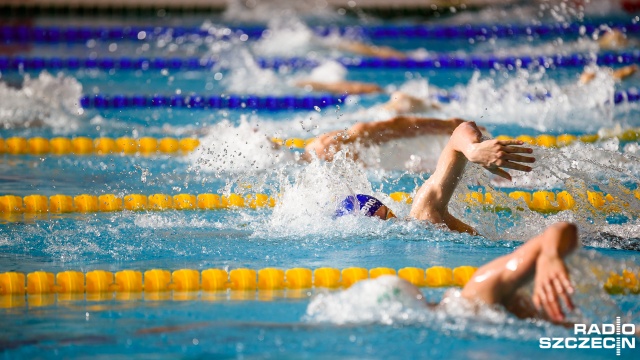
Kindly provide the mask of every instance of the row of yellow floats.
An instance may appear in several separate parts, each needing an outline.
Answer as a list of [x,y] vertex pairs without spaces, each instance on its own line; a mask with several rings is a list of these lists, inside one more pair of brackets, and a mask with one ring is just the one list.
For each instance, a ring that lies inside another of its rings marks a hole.
[[464,286],[477,268],[469,266],[461,266],[453,269],[440,266],[425,268],[408,267],[398,270],[382,267],[370,269],[355,267],[341,269],[324,267],[313,270],[306,268],[294,268],[286,270],[275,268],[266,268],[258,270],[243,268],[235,269],[228,272],[222,269],[209,269],[201,271],[190,269],[182,269],[171,272],[163,269],[154,269],[143,272],[135,270],[124,270],[114,273],[102,270],[96,270],[85,273],[77,271],[65,271],[54,274],[49,272],[39,271],[26,274],[17,272],[0,273],[0,295],[13,295],[55,293],[145,292],[188,291],[259,290],[330,288],[348,287],[359,281],[384,275],[396,275],[418,286],[438,287],[457,286]]
[[[0,273],[0,295],[48,294],[55,293],[100,293],[111,292],[224,291],[228,289],[245,291],[324,288],[347,288],[359,281],[386,275],[395,275],[419,287],[438,287],[463,286],[471,279],[477,268],[470,266],[462,266],[454,268],[436,266],[428,268],[406,267],[398,270],[382,267],[369,269],[357,267],[341,269],[325,267],[312,270],[308,268],[294,268],[285,270],[277,268],[266,268],[258,270],[244,268],[234,269],[228,272],[222,269],[208,269],[201,271],[190,269],[182,269],[171,272],[163,269],[154,269],[143,272],[135,270],[123,270],[115,273],[103,270],[96,270],[85,273],[69,270],[55,274],[43,271],[29,273],[11,272]],[[622,274],[611,273],[603,288],[610,294],[640,293],[639,275],[625,269]]]
[[[12,195],[0,196],[0,213],[37,213],[104,212],[128,210],[132,211],[155,210],[207,210],[231,208],[259,208],[275,206],[276,199],[265,194],[256,194],[242,195],[233,193],[228,195],[208,194],[179,194],[175,195],[161,194],[146,195],[142,194],[131,194],[121,197],[111,194],[96,195],[84,194],[73,196],[60,194],[49,196],[35,194],[23,197]],[[569,210],[575,208],[576,202],[572,195],[566,191],[556,193],[549,191],[513,191],[504,195],[516,200],[522,200],[532,210],[540,212],[549,212]],[[587,201],[595,208],[610,212],[621,212],[620,206],[629,206],[611,195],[593,191],[587,191],[586,196]],[[471,205],[497,205],[492,193],[469,192],[464,195],[464,200]],[[395,192],[388,195],[395,201],[411,204],[412,200],[411,194],[404,192]],[[636,189],[633,194],[640,200],[640,189]]]
[[4,139],[0,138],[0,154],[5,153],[13,155],[29,154],[34,155],[43,155],[47,154],[62,155],[72,154],[79,155],[87,155],[94,154],[103,155],[117,153],[129,155],[139,153],[144,154],[165,153],[163,154],[188,153],[199,147],[200,141],[195,138],[179,138],[167,137],[159,139],[151,137],[144,137],[137,139],[128,137],[112,138],[104,137],[93,139],[86,137],[76,137],[72,138],[60,137],[49,139],[41,137],[26,138],[22,137],[12,137]]
[[146,195],[140,194],[130,194],[123,197],[119,197],[113,194],[106,194],[98,196],[86,194],[73,196],[59,194],[48,197],[43,195],[30,195],[23,197],[11,195],[0,196],[0,213],[58,213],[81,212],[87,213],[94,212],[106,212],[128,210],[133,211],[156,210],[193,210],[197,209],[206,210],[233,208],[259,208],[275,206],[275,199],[265,194],[252,194],[244,196],[237,194],[231,194],[227,196],[223,196],[216,194],[179,194],[175,195],[161,194]]
[[[530,210],[543,213],[549,213],[574,209],[576,205],[575,197],[566,191],[555,193],[551,191],[536,191],[532,192],[522,191],[513,191],[511,192],[502,194],[514,200],[524,202]],[[587,191],[585,195],[586,201],[595,208],[602,211],[613,213],[617,213],[622,211],[624,207],[628,207],[630,205],[614,197],[610,194],[594,191]],[[464,195],[462,200],[471,205],[491,206],[500,208],[498,201],[495,198],[494,194],[487,192],[469,192]],[[396,192],[389,195],[395,201],[409,203],[413,202],[410,194],[405,192]],[[633,190],[633,195],[640,200],[640,189]],[[631,195],[632,191],[628,190]]]
[[599,134],[591,134],[579,136],[564,134],[556,136],[552,135],[544,134],[536,136],[522,135],[516,137],[512,137],[504,135],[497,136],[496,139],[501,140],[509,140],[514,139],[523,141],[525,143],[542,147],[561,147],[569,145],[577,140],[586,143],[592,143],[602,139],[613,138],[617,138],[621,141],[627,142],[632,141],[637,141],[640,137],[640,129],[635,128],[622,131],[615,135],[601,137]]
[[[39,137],[26,138],[22,137],[11,137],[6,139],[0,138],[0,154],[5,153],[15,155],[27,154],[38,155],[52,154],[59,155],[73,154],[80,155],[96,154],[101,155],[114,153],[129,154],[134,154],[138,153],[147,154],[159,153],[172,154],[180,152],[185,153],[191,152],[199,146],[200,142],[198,138],[180,138],[166,137],[162,138],[144,137],[137,139],[126,137],[115,138],[103,137],[94,139],[87,137],[57,137],[50,139]],[[577,141],[592,143],[602,138],[597,134],[577,136],[566,134],[556,136],[544,134],[536,136],[523,135],[516,137],[501,135],[495,138],[500,140],[517,139],[529,144],[544,147],[562,147]],[[291,138],[284,139],[278,138],[271,138],[272,143],[289,148],[302,149],[315,139]],[[628,129],[615,136],[622,141],[637,141],[640,136],[640,129]]]

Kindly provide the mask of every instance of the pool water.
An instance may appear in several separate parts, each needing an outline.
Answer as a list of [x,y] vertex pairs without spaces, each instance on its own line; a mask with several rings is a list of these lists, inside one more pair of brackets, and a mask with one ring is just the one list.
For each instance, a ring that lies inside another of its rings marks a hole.
[[[394,191],[413,192],[428,176],[430,172],[380,168],[374,152],[365,168],[341,157],[332,164],[297,162],[300,149],[273,149],[269,138],[309,138],[362,121],[382,120],[394,115],[379,108],[390,92],[399,89],[425,97],[447,90],[460,96],[423,116],[472,119],[494,135],[591,134],[640,127],[640,107],[634,102],[613,105],[612,93],[640,86],[638,75],[617,84],[602,69],[593,84],[576,85],[582,67],[483,70],[461,69],[349,69],[346,80],[374,82],[386,89],[384,94],[349,96],[342,105],[311,111],[222,110],[174,108],[81,109],[77,100],[84,94],[154,95],[198,94],[309,95],[291,84],[312,74],[313,69],[263,69],[255,64],[256,57],[309,56],[322,63],[346,54],[330,47],[310,33],[315,24],[369,25],[382,23],[377,19],[347,17],[324,11],[310,16],[276,8],[268,21],[261,12],[236,13],[232,11],[220,16],[149,19],[147,23],[193,26],[265,25],[272,31],[269,38],[250,40],[166,36],[147,40],[24,45],[14,56],[35,57],[215,57],[221,64],[206,70],[100,70],[4,71],[0,78],[0,137],[188,137],[199,137],[202,146],[191,155],[0,156],[0,195],[154,194],[265,193],[280,199],[275,208],[253,209],[244,208],[212,211],[155,211],[78,214],[0,214],[0,272],[64,271],[177,269],[347,268],[461,266],[478,266],[509,252],[556,220],[577,222],[584,247],[569,259],[571,275],[578,291],[574,299],[581,311],[570,318],[596,323],[613,322],[618,315],[626,322],[640,323],[640,298],[636,295],[608,295],[602,288],[607,273],[640,270],[639,200],[627,190],[638,188],[640,172],[638,141],[620,141],[615,138],[556,149],[536,148],[537,163],[531,174],[514,174],[513,184],[493,180],[481,168],[470,166],[458,192],[503,190],[604,191],[630,204],[620,220],[582,204],[574,210],[545,215],[524,209],[503,213],[473,208],[455,195],[451,211],[472,223],[485,237],[454,233],[413,221],[384,222],[360,217],[333,219],[333,199],[351,191],[378,194],[402,218],[409,213],[409,205],[394,202],[386,195]],[[611,349],[544,350],[537,345],[541,336],[572,336],[572,331],[541,321],[525,321],[495,309],[476,317],[382,305],[368,307],[351,298],[342,313],[320,318],[309,315],[308,304],[324,289],[302,290],[79,294],[0,296],[0,348],[6,359],[55,357],[154,358],[564,358],[568,355],[591,359],[614,356]],[[485,41],[386,38],[378,42],[418,57],[432,53],[522,55],[589,53],[598,49],[586,36],[493,39]],[[444,24],[529,22],[532,16],[545,23],[558,19],[524,5],[510,10],[485,10],[475,16],[464,12],[436,21]],[[142,19],[63,19],[55,18],[34,19],[36,24],[60,26],[81,25],[122,26],[146,22]],[[585,14],[590,22],[630,21],[630,15]],[[446,288],[422,288],[427,301],[439,301]],[[531,101],[526,94],[552,94],[545,101]],[[622,357],[637,358],[638,349],[622,349]],[[333,76],[330,65],[317,71],[322,76]],[[383,24],[406,24],[413,19],[399,19]]]

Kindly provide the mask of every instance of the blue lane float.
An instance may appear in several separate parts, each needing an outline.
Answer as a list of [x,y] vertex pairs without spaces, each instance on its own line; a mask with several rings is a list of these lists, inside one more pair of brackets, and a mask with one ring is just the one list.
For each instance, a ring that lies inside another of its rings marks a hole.
[[[638,102],[640,101],[640,90],[636,88],[631,88],[627,90],[619,91],[615,91],[613,98],[615,104]],[[463,99],[463,96],[454,92],[441,92],[434,95],[433,98],[442,103],[449,103],[455,101],[459,101]],[[542,93],[528,94],[523,94],[523,97],[531,101],[544,101],[554,96],[549,92],[540,92]]]
[[[424,39],[448,39],[459,38],[464,39],[503,38],[519,36],[531,36],[535,37],[591,34],[599,29],[614,28],[627,33],[640,33],[640,24],[636,23],[601,23],[567,23],[528,24],[428,25],[395,25],[330,27],[316,27],[312,29],[317,36],[336,34],[348,37],[365,37],[373,39],[393,38],[398,37]],[[249,39],[257,39],[263,36],[266,28],[258,26],[204,28],[200,27],[164,27],[142,26],[120,27],[51,27],[1,26],[0,31],[0,42],[40,42],[44,43],[73,42],[81,42],[89,40],[120,41],[124,40],[145,41],[167,35],[174,37],[188,36],[226,38],[245,36]]]
[[184,96],[176,95],[171,96],[155,95],[102,95],[98,94],[83,96],[80,100],[80,104],[83,108],[108,109],[135,108],[167,108],[208,109],[246,109],[275,111],[282,110],[311,110],[343,104],[347,95],[337,96],[330,95],[310,96],[269,96],[237,95],[221,96],[217,95],[211,96],[189,95]]
[[[549,68],[572,67],[579,67],[594,63],[601,65],[623,65],[640,63],[640,50],[619,52],[607,52],[601,53],[596,56],[580,53],[565,55],[539,56],[494,56],[490,55],[461,57],[447,54],[436,55],[419,59],[393,59],[350,57],[341,57],[334,59],[348,68],[359,68],[370,69],[374,68],[397,69],[466,69],[527,68],[531,66],[543,66]],[[208,69],[216,65],[216,60],[212,58],[130,58],[126,57],[116,58],[81,58],[71,57],[67,58],[19,57],[12,57],[0,56],[0,71],[17,70],[70,69],[96,69],[109,70],[113,69],[132,70],[141,70],[180,69],[197,70]],[[282,67],[293,69],[302,69],[314,67],[319,65],[318,61],[301,57],[285,58],[259,58],[255,60],[261,68],[278,69]]]
[[[184,96],[178,95],[169,96],[159,95],[97,95],[84,95],[80,100],[80,105],[86,109],[160,108],[211,109],[243,109],[277,111],[282,110],[314,110],[342,104],[348,95],[336,96],[330,95],[308,96],[255,96],[251,95],[203,96],[193,94]],[[614,93],[614,103],[616,104],[640,101],[640,91],[634,87],[625,91],[618,91]],[[432,97],[438,101],[444,103],[461,100],[463,96],[453,92],[441,92]],[[544,101],[553,96],[550,92],[535,94],[522,95],[532,101]]]

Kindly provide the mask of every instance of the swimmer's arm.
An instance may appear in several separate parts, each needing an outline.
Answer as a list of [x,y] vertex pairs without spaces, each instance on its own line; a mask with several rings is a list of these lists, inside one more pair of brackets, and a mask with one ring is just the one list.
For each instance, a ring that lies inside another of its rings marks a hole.
[[[634,64],[627,66],[614,70],[611,74],[614,80],[618,81],[622,81],[636,73],[638,70],[638,66]],[[581,74],[579,82],[583,84],[587,84],[594,80],[596,76],[595,72],[592,70],[586,70]]]
[[321,135],[305,147],[305,153],[302,157],[307,160],[311,160],[311,154],[315,153],[318,158],[331,161],[336,152],[343,148],[343,146],[351,143],[358,142],[363,145],[381,144],[393,140],[413,137],[430,134],[451,134],[459,124],[465,121],[458,119],[442,120],[436,119],[405,116],[398,116],[388,120],[365,123],[358,123],[346,130],[335,131]]
[[[577,230],[575,225],[567,223],[558,223],[549,227],[541,234],[531,239],[512,253],[494,260],[478,269],[462,291],[462,296],[469,299],[477,299],[489,304],[500,303],[511,309],[515,309],[510,302],[516,301],[515,292],[535,275],[533,302],[538,309],[544,309],[549,318],[557,323],[565,320],[558,298],[562,299],[569,310],[573,310],[573,304],[569,296],[573,291],[563,259],[578,246]],[[515,314],[525,317],[532,314]]]
[[337,49],[354,53],[367,56],[373,56],[383,58],[390,58],[403,59],[408,58],[406,54],[390,47],[384,46],[378,46],[368,45],[361,42],[353,41],[343,41],[334,46],[337,48]]
[[500,141],[495,139],[482,141],[482,134],[476,124],[472,122],[466,122],[459,125],[453,133],[447,145],[440,156],[435,172],[418,191],[413,203],[410,216],[420,220],[427,220],[433,223],[443,223],[453,230],[474,233],[469,226],[456,219],[448,213],[448,204],[455,190],[464,171],[467,161],[478,163],[492,173],[510,180],[510,176],[503,168],[508,168],[523,171],[530,171],[532,168],[518,163],[533,163],[535,158],[518,155],[518,153],[532,153],[531,149],[513,145],[522,145],[521,141],[514,140]]
[[370,83],[347,81],[330,82],[308,81],[297,81],[294,86],[301,87],[309,87],[314,91],[328,92],[337,94],[341,94],[345,93],[350,94],[359,94],[378,93],[384,90],[376,84]]
[[620,81],[625,79],[631,76],[635,73],[636,73],[638,69],[637,65],[633,64],[633,65],[626,66],[616,70],[614,70],[612,75],[614,79]]

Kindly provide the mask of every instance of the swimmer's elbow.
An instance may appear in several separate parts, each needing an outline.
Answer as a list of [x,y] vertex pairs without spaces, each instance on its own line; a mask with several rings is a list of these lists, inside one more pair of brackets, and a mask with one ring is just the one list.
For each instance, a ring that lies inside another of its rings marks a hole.
[[460,152],[470,144],[478,143],[482,141],[482,134],[475,122],[469,121],[468,122],[464,122],[458,125],[454,131],[451,137],[451,141],[454,149]]
[[543,246],[543,252],[552,255],[563,257],[569,254],[578,247],[579,243],[578,236],[578,230],[576,225],[568,222],[558,222],[546,230],[550,233],[548,237],[543,237],[543,239],[549,239],[552,241],[544,241]]

